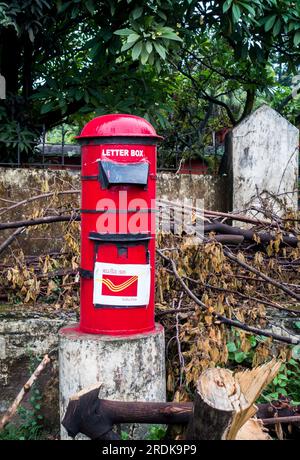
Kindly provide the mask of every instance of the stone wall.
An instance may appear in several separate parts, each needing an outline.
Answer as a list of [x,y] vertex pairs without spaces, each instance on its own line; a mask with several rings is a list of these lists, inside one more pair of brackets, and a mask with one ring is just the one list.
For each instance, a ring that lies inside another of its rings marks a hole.
[[[50,309],[46,304],[35,307],[27,305],[0,305],[0,414],[5,412],[31,374],[37,364],[43,355],[52,351],[52,357],[51,364],[47,366],[39,378],[38,383],[42,397],[42,404],[45,426],[58,426],[59,420],[57,355],[56,348],[58,344],[58,329],[76,320],[76,313]],[[28,397],[25,397],[25,405],[28,404]]]
[[[254,112],[233,129],[229,135],[227,141],[225,157],[227,163],[224,169],[228,175],[230,188],[229,192],[232,198],[230,209],[237,212],[247,210],[251,214],[250,208],[256,208],[267,207],[269,211],[282,215],[287,207],[294,211],[298,209],[299,130],[278,113],[267,105],[263,105]],[[258,217],[264,217],[253,209],[252,214]]]
[[[0,168],[0,208],[14,203],[7,201],[17,202],[42,193],[75,189],[80,190],[80,171]],[[226,211],[228,207],[228,190],[226,177],[199,175],[177,175],[170,173],[159,173],[157,181],[157,197],[171,201],[187,199],[203,199],[205,207],[212,210]],[[12,244],[21,246],[26,254],[35,255],[53,251],[60,251],[63,243],[62,223],[51,224],[51,233],[40,226],[34,228],[30,227],[25,233],[18,237],[18,241]],[[49,205],[49,198],[44,198],[30,203],[25,206],[18,207],[1,215],[4,221],[13,221],[25,219],[33,215],[38,217],[39,213]],[[69,195],[57,195],[56,206],[62,205],[71,211],[80,208],[80,193]],[[0,244],[14,231],[9,229],[1,232],[0,237]],[[52,214],[50,209],[47,214]]]

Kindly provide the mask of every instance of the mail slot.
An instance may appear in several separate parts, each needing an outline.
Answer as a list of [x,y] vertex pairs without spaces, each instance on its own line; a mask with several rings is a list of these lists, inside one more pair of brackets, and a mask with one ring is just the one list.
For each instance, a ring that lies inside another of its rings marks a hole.
[[81,260],[80,271],[81,279],[80,302],[80,330],[88,333],[114,335],[131,335],[154,331],[155,245],[156,146],[160,138],[150,123],[142,118],[130,115],[118,114],[98,117],[88,123],[77,138],[81,145],[82,160],[81,229]]

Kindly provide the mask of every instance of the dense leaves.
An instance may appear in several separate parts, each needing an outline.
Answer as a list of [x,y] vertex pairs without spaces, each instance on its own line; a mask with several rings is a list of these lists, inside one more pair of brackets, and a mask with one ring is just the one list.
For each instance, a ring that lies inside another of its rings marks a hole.
[[[291,97],[292,78],[299,72],[300,4],[291,0],[243,1],[234,0],[201,2],[193,0],[144,1],[128,0],[81,1],[39,0],[0,2],[0,70],[6,79],[7,99],[0,101],[0,134],[2,159],[10,160],[13,153],[20,152],[25,160],[34,153],[33,147],[39,140],[41,133],[64,122],[75,123],[77,129],[91,116],[108,112],[128,112],[144,116],[163,129],[181,133],[180,118],[172,115],[174,108],[180,114],[182,108],[193,114],[185,119],[194,126],[192,140],[188,139],[189,149],[192,144],[201,145],[208,121],[216,115],[216,107],[220,108],[217,125],[234,125],[253,110],[257,100],[266,99],[270,104],[276,91],[277,106],[297,123],[298,107],[294,105],[297,89]],[[183,141],[177,142],[180,151],[187,139],[183,128]],[[195,102],[187,101],[190,96]]]

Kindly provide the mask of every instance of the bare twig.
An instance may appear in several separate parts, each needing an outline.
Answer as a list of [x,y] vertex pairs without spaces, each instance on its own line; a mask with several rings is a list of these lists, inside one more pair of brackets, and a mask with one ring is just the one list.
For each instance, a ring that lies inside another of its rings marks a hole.
[[2,418],[0,422],[0,432],[8,424],[16,412],[26,393],[27,394],[38,377],[43,370],[50,361],[49,355],[45,355],[43,359],[20,391],[10,407],[7,411]]
[[300,300],[300,295],[296,293],[288,288],[283,284],[273,279],[261,272],[257,269],[242,261],[232,253],[229,249],[230,248],[225,249],[223,246],[223,251],[226,256],[228,258],[244,268],[248,271],[254,273],[264,280],[290,295],[292,297],[298,300]]
[[11,235],[0,245],[0,254],[14,241],[17,236],[24,232],[25,228],[26,227],[20,227]]
[[81,220],[79,215],[60,215],[58,216],[48,216],[34,219],[18,221],[2,223],[0,223],[0,230],[11,228],[25,227],[39,225],[43,225],[55,222],[60,222],[77,221]]
[[0,215],[4,214],[4,213],[23,205],[25,205],[33,201],[45,198],[56,195],[76,194],[80,194],[80,190],[74,189],[75,190],[70,190],[55,192],[51,192],[38,195],[29,198],[16,203],[14,201],[14,204],[10,206],[3,209],[0,209]]

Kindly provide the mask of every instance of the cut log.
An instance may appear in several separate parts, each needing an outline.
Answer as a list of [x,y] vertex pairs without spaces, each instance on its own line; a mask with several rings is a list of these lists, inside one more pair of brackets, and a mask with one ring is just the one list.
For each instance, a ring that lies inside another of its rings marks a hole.
[[241,391],[240,387],[234,378],[233,374],[230,370],[219,368],[211,368],[202,373],[197,384],[197,389],[195,397],[193,413],[188,426],[185,438],[188,440],[225,440],[229,430],[233,422],[235,413],[245,410],[249,405]]
[[250,419],[244,424],[238,432],[235,439],[238,440],[270,440],[272,439],[268,433],[265,430],[261,421],[257,419]]
[[281,365],[281,362],[274,359],[263,365],[250,370],[234,373],[226,369],[216,368],[211,368],[202,373],[198,381],[194,404],[193,412],[189,422],[185,438],[191,440],[225,440],[244,439],[248,429],[249,435],[249,439],[253,439],[254,432],[257,432],[258,439],[268,439],[267,435],[263,430],[262,425],[253,422],[248,423],[255,415],[257,408],[254,404],[261,392],[274,378],[278,372]]
[[185,439],[196,440],[246,439],[246,435],[251,439],[269,439],[260,422],[253,418],[257,410],[254,402],[264,388],[275,377],[282,362],[273,359],[268,363],[249,371],[234,373],[227,369],[217,368],[208,369],[201,375],[197,384],[197,390],[194,403],[128,402],[103,400],[98,398],[100,388],[98,384],[92,389],[85,389],[75,395],[71,398],[62,422],[70,437],[74,437],[79,433],[83,433],[91,439],[116,439],[116,435],[112,430],[114,424],[127,423],[188,424]]

